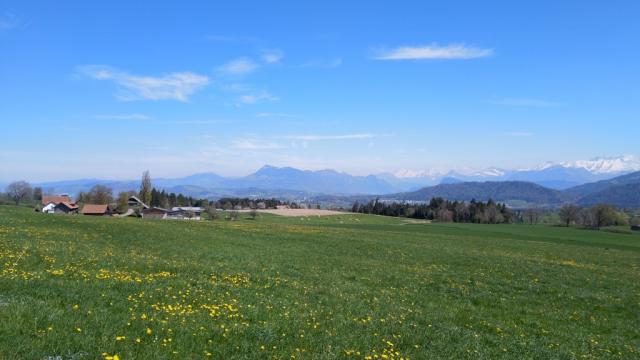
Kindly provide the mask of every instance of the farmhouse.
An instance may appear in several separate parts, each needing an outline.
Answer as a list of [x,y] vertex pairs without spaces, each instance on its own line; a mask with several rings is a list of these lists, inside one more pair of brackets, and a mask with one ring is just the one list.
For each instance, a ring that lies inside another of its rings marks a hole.
[[85,204],[82,209],[81,212],[83,215],[102,216],[108,215],[109,213],[108,205],[94,204]]
[[167,214],[167,219],[190,220],[201,220],[201,215],[204,210],[202,207],[173,207]]
[[128,207],[131,208],[137,207],[141,207],[144,209],[148,209],[149,207],[148,205],[141,201],[138,197],[134,196],[130,196],[128,199]]
[[[44,195],[42,198],[42,213],[66,213],[73,212],[73,209],[77,211],[77,207],[68,195]],[[59,208],[56,212],[56,208],[60,203],[64,203],[68,204]],[[70,211],[65,212],[65,208]]]
[[65,201],[59,203],[54,206],[53,211],[54,213],[71,214],[69,213],[76,214],[78,213],[78,206],[75,204]]
[[156,207],[152,207],[150,208],[146,208],[141,211],[141,216],[142,218],[151,219],[166,219],[167,217],[168,210],[162,208]]

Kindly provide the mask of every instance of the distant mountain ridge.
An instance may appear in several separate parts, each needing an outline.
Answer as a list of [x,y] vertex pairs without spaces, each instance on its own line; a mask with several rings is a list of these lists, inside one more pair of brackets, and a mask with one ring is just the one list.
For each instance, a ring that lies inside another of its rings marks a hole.
[[573,203],[584,206],[590,206],[600,203],[606,203],[623,208],[640,208],[640,171],[607,180],[576,186],[563,191],[548,188],[530,182],[512,181],[465,182],[457,183],[444,183],[436,186],[426,187],[416,191],[385,195],[380,196],[381,199],[404,201],[428,201],[436,196],[452,200],[469,201],[473,199],[485,201],[491,199],[509,204],[513,206],[557,206],[567,203]]
[[514,181],[503,181],[501,182],[472,182],[452,183],[442,184],[421,189],[413,192],[394,194],[381,197],[382,199],[412,201],[429,201],[431,198],[440,197],[450,200],[467,201],[473,200],[486,201],[490,199],[496,201],[514,204],[532,203],[540,205],[555,205],[563,202],[562,192],[547,188],[530,182]]
[[[509,172],[493,169],[474,175],[462,175],[451,171],[447,176],[430,179],[426,184],[415,178],[398,178],[390,174],[356,176],[328,169],[315,171],[267,165],[244,177],[224,177],[211,172],[195,174],[180,178],[153,178],[154,187],[170,192],[212,199],[227,196],[268,196],[292,200],[311,199],[323,195],[327,198],[369,198],[377,196],[388,199],[411,200],[421,201],[434,196],[440,196],[455,200],[486,200],[490,198],[515,204],[557,205],[568,202],[590,204],[612,198],[618,206],[635,206],[635,184],[640,183],[640,172],[610,178],[611,174],[594,174],[583,168],[556,166],[547,166],[539,170],[524,170]],[[87,191],[96,184],[106,185],[116,192],[139,189],[139,180],[122,180],[81,179],[33,184],[41,187],[46,191],[74,195],[81,191]],[[600,181],[591,182],[592,177]],[[488,174],[495,174],[488,178]]]

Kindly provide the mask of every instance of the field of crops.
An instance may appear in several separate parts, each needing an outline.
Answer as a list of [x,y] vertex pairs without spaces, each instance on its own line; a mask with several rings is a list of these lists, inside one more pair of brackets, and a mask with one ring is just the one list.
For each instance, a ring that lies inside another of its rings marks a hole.
[[256,220],[184,222],[46,215],[23,209],[0,205],[0,359],[426,359],[640,359],[640,236],[546,226],[434,224],[363,215],[343,215],[303,218],[262,215]]

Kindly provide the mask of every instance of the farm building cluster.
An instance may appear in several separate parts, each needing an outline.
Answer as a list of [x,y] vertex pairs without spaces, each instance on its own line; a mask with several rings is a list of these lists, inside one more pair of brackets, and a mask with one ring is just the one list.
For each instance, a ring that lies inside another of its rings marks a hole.
[[196,220],[200,220],[205,209],[201,207],[185,206],[172,207],[171,209],[166,209],[158,207],[150,207],[135,196],[129,196],[127,203],[127,209],[118,209],[115,204],[83,204],[81,208],[67,194],[61,195],[46,195],[42,197],[42,205],[41,212],[51,214],[78,214],[92,216],[106,216],[123,217],[132,216],[153,219]]

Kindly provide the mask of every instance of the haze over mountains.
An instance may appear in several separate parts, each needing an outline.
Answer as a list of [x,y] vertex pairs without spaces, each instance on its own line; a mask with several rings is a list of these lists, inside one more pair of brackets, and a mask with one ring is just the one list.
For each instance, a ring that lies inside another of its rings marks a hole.
[[[413,191],[429,186],[467,182],[505,181],[514,182],[529,182],[555,190],[562,190],[588,183],[609,179],[635,171],[640,171],[640,157],[629,155],[612,158],[601,158],[588,161],[582,161],[558,163],[546,163],[531,169],[508,170],[495,168],[490,168],[477,171],[464,171],[456,170],[445,172],[425,171],[421,172],[403,171],[393,174],[387,173],[365,176],[356,176],[328,169],[319,171],[301,170],[290,167],[277,167],[266,165],[250,175],[239,177],[223,177],[212,172],[196,174],[179,178],[154,178],[154,185],[167,191],[187,193],[196,196],[205,196],[210,197],[231,195],[236,196],[250,195],[257,192],[263,195],[266,193],[299,196],[303,194],[327,194],[338,195],[377,194],[382,195]],[[103,184],[111,187],[115,192],[138,188],[138,179],[126,180],[81,179],[39,183],[35,184],[51,191],[75,194],[80,191],[86,191],[96,184]]]

